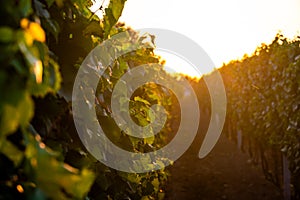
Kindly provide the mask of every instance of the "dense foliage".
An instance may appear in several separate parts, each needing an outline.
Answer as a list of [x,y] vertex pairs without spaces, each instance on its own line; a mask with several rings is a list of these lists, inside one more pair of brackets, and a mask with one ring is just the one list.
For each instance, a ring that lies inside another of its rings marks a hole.
[[[0,13],[1,17],[0,28],[0,87],[1,91],[0,106],[0,199],[163,199],[168,172],[164,170],[139,174],[121,172],[110,168],[97,161],[83,146],[77,134],[73,120],[71,95],[74,81],[78,68],[90,51],[100,43],[118,33],[128,31],[134,39],[126,42],[130,44],[142,43],[148,45],[117,58],[105,71],[99,82],[95,95],[97,118],[107,136],[118,146],[133,152],[149,152],[163,147],[173,136],[177,129],[180,118],[180,107],[173,93],[163,86],[151,83],[137,89],[130,98],[130,116],[137,125],[145,126],[151,122],[150,107],[155,104],[163,105],[168,114],[167,122],[161,132],[154,137],[139,139],[129,136],[117,126],[113,119],[111,111],[111,98],[113,89],[120,77],[134,67],[144,64],[163,64],[160,58],[154,54],[153,36],[140,34],[118,22],[126,0],[110,0],[107,8],[99,8],[104,14],[101,20],[88,9],[92,2],[84,0],[13,0],[0,2]],[[278,34],[272,44],[259,47],[254,54],[239,61],[233,61],[223,66],[220,70],[224,79],[229,102],[225,130],[229,137],[238,140],[237,133],[242,133],[244,149],[248,149],[255,161],[260,160],[267,178],[282,188],[280,173],[282,154],[287,157],[292,175],[293,195],[298,199],[300,194],[300,113],[300,39],[290,41]],[[210,102],[209,95],[204,79],[198,80],[188,78],[198,96],[201,109],[207,118],[210,113]],[[155,68],[158,78],[170,78],[161,68]],[[153,164],[164,166],[166,164],[162,161]],[[270,172],[270,165],[275,166],[274,173]],[[123,102],[121,97],[119,103]]]
[[[89,11],[90,2],[83,0],[19,0],[17,1],[2,1],[0,6],[2,19],[0,25],[0,61],[2,65],[0,72],[0,85],[1,89],[0,112],[0,199],[108,199],[162,199],[164,195],[164,188],[167,178],[167,172],[163,170],[141,174],[136,174],[120,172],[105,166],[93,158],[82,145],[74,126],[70,101],[73,83],[78,67],[86,56],[95,46],[116,33],[127,30],[136,35],[138,41],[147,40],[147,36],[142,36],[118,22],[124,6],[125,0],[111,0],[104,12],[103,20]],[[118,58],[105,72],[104,76],[100,78],[97,93],[97,115],[100,123],[108,136],[117,144],[126,149],[133,151],[146,152],[162,147],[167,141],[167,133],[171,132],[172,127],[170,115],[164,129],[156,137],[139,140],[128,136],[120,130],[113,122],[110,115],[110,99],[112,90],[118,78],[131,68],[141,64],[150,63],[161,63],[160,58],[154,55],[153,48],[143,48]],[[158,103],[171,110],[174,95],[162,86],[152,84],[148,84],[136,91],[131,98],[130,105],[133,120],[138,124],[143,125],[149,123],[148,111],[152,104]]]
[[291,41],[278,34],[273,42],[269,45],[263,45],[257,49],[252,56],[245,56],[241,61],[233,61],[224,66],[221,70],[225,83],[229,102],[228,109],[226,126],[228,135],[238,141],[236,133],[241,132],[243,139],[244,150],[249,149],[250,154],[254,159],[254,161],[261,161],[266,177],[282,188],[282,180],[281,173],[282,159],[281,152],[287,156],[292,177],[292,182],[294,189],[294,195],[299,197],[300,187],[300,131],[299,127],[300,121],[300,39],[298,38]]

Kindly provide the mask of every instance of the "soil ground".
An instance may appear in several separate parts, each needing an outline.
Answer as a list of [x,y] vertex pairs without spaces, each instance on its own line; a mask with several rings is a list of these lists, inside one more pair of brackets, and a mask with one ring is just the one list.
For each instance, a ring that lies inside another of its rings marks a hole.
[[213,200],[217,199],[240,200],[277,200],[282,199],[280,192],[274,185],[265,179],[260,165],[255,165],[249,161],[249,156],[239,150],[236,144],[229,140],[222,134],[218,142],[210,154],[203,159],[198,159],[198,152],[203,138],[199,133],[194,142],[189,149],[180,159],[175,162],[173,166],[169,167],[171,174],[166,192],[166,200]]

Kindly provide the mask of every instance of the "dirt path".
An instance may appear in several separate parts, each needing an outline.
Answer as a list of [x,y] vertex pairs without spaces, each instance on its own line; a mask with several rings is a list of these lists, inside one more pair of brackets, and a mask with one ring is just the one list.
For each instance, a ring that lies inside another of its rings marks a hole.
[[274,200],[281,199],[279,190],[265,179],[259,165],[255,166],[248,162],[249,157],[238,149],[236,144],[230,141],[224,136],[222,136],[211,153],[205,158],[201,160],[197,157],[201,142],[201,138],[198,137],[188,151],[178,160],[174,164],[170,169],[172,175],[169,182],[166,196],[167,200],[213,200],[218,199],[241,200]]

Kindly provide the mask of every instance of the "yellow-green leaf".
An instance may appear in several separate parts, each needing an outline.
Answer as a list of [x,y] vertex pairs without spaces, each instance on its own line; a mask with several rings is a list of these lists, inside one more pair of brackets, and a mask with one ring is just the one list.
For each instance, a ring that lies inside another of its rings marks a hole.
[[13,41],[14,37],[14,31],[9,27],[0,27],[0,42],[5,42],[5,43]]
[[15,132],[19,126],[19,125],[24,126],[28,125],[33,115],[33,106],[34,106],[31,98],[29,94],[25,93],[25,94],[20,93],[20,95],[24,95],[24,97],[20,100],[16,106],[9,104],[4,104],[3,109],[2,118],[0,122],[0,132],[3,136],[4,135]]

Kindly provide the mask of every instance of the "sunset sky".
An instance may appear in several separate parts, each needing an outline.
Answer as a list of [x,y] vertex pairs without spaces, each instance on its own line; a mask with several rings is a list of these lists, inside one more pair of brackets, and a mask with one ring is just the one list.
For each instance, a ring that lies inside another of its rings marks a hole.
[[[270,43],[274,38],[279,29],[286,37],[292,38],[296,35],[300,35],[300,0],[206,0],[127,0],[122,16],[120,20],[124,22],[135,29],[146,28],[163,28],[175,31],[185,35],[193,40],[201,46],[208,54],[214,62],[216,67],[220,67],[224,62],[226,63],[233,59],[241,58],[246,53],[250,54],[254,51],[256,47],[262,43]],[[178,58],[174,58],[174,55],[161,54],[167,59],[167,64],[185,73],[193,75],[193,72],[188,70],[192,68],[187,66],[183,67],[186,63]],[[212,69],[200,69],[205,73]]]

